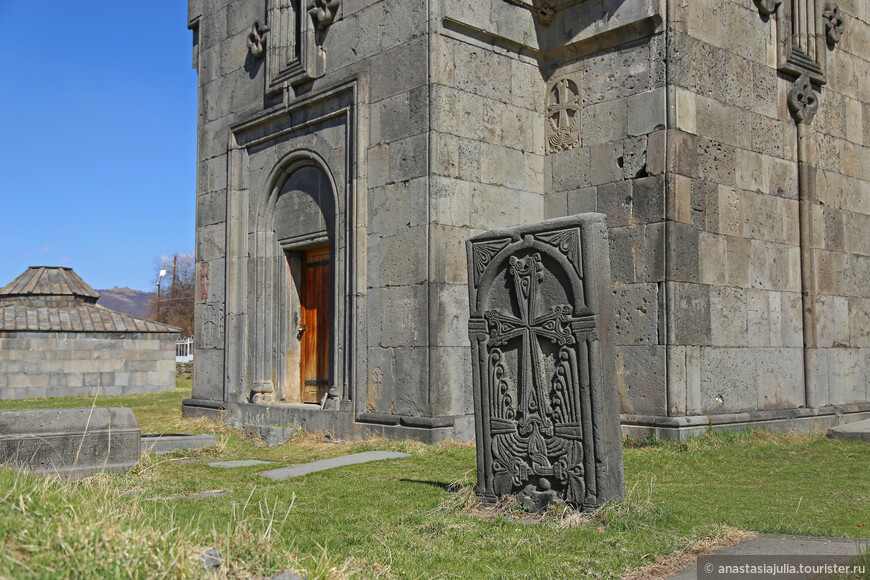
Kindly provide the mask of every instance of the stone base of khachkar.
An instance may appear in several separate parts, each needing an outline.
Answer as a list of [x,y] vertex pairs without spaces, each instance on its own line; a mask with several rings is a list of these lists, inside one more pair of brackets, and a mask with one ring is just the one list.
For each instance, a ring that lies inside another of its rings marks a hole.
[[138,423],[132,411],[126,408],[70,408],[66,409],[55,409],[0,411],[0,464],[27,471],[56,475],[70,479],[78,479],[104,471],[115,472],[128,470],[138,462],[140,453],[140,431]]
[[567,503],[581,509],[591,509],[625,494],[618,393],[616,388],[610,298],[612,292],[606,222],[604,214],[583,214],[526,225],[497,229],[470,239],[467,243],[470,303],[469,333],[472,351],[478,474],[477,494],[492,503],[504,495],[515,494],[519,502],[531,510],[540,510],[552,503]]

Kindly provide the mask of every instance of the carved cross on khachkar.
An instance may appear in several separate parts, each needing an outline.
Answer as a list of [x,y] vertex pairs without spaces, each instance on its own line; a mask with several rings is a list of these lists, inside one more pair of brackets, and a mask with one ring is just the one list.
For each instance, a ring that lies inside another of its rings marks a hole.
[[515,493],[522,504],[537,511],[554,502],[565,502],[586,510],[622,496],[624,491],[618,397],[616,392],[613,347],[608,335],[611,293],[606,225],[602,214],[586,214],[498,230],[472,238],[468,243],[470,306],[469,334],[471,339],[478,462],[478,494],[489,502],[503,495]]

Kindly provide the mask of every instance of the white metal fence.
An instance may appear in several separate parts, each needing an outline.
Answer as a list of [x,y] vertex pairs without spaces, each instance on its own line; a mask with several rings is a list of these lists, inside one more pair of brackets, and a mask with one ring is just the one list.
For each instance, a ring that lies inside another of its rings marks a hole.
[[193,338],[191,337],[179,339],[176,344],[176,362],[178,363],[189,362],[193,360],[194,355]]

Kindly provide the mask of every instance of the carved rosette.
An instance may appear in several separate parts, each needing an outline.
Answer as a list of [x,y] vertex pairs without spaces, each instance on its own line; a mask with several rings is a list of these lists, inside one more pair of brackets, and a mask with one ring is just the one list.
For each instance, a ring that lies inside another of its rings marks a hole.
[[826,2],[822,16],[825,27],[827,41],[831,45],[837,44],[840,40],[845,30],[845,21],[837,4],[833,2]]
[[550,152],[572,149],[580,145],[580,90],[577,82],[571,78],[561,78],[552,83],[548,92],[547,105],[547,139]]
[[316,26],[320,30],[324,30],[330,26],[335,20],[340,4],[340,0],[311,0],[308,11],[312,18]]
[[787,100],[789,109],[797,124],[805,123],[810,125],[818,109],[818,98],[811,82],[807,74],[802,74],[796,81],[794,86],[788,91]]
[[266,34],[270,31],[269,27],[257,21],[255,21],[247,37],[246,42],[250,54],[256,59],[262,59],[266,53]]

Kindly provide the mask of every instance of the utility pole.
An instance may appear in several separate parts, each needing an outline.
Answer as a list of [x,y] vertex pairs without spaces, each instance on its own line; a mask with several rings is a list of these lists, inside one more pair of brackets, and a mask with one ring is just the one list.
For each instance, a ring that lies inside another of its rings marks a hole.
[[171,290],[171,299],[175,299],[176,274],[177,268],[177,254],[174,254],[173,259],[172,283]]

